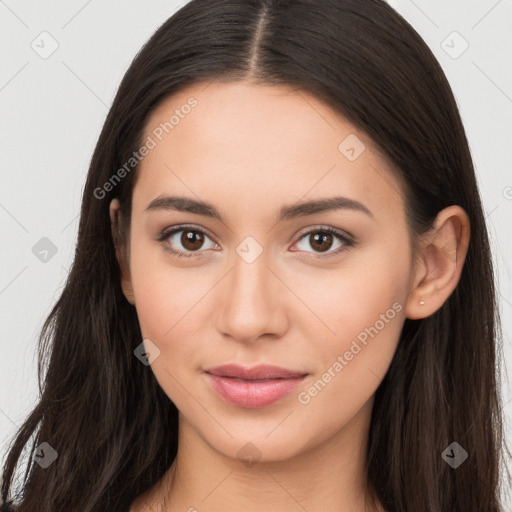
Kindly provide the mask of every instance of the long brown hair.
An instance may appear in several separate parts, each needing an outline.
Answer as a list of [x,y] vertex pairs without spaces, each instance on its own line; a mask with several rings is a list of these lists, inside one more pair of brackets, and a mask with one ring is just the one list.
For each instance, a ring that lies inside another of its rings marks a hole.
[[[249,80],[263,84],[285,84],[315,94],[370,137],[395,166],[406,187],[407,214],[412,234],[420,234],[430,227],[439,210],[456,203],[470,215],[471,241],[459,284],[443,306],[433,315],[421,320],[406,319],[394,359],[376,394],[371,420],[367,464],[367,487],[389,512],[499,512],[499,487],[504,451],[502,407],[497,387],[501,335],[489,241],[469,147],[453,94],[439,63],[416,31],[383,0],[192,0],[165,22],[138,53],[120,84],[92,157],[83,196],[75,256],[65,287],[41,330],[38,366],[41,397],[13,440],[5,461],[1,491],[2,503],[13,499],[19,512],[98,512],[127,510],[134,499],[158,481],[173,462],[177,451],[178,410],[159,386],[151,370],[132,354],[142,338],[135,308],[126,301],[120,288],[120,274],[110,230],[109,201],[116,196],[121,200],[123,219],[129,219],[137,166],[107,192],[98,193],[141,145],[147,116],[168,96],[201,80]],[[442,452],[454,441],[468,452],[468,459],[455,470],[442,459]],[[34,449],[45,441],[59,454],[57,460],[45,469],[33,461]],[[14,477],[25,447],[30,451],[22,483],[14,493]]]

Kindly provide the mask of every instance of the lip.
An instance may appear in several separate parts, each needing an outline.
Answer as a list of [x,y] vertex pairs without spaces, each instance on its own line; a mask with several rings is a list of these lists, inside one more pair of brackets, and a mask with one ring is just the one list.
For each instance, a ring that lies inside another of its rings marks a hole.
[[264,407],[272,404],[283,398],[299,386],[308,374],[303,372],[290,370],[270,365],[260,365],[248,368],[233,364],[228,364],[204,370],[208,381],[214,390],[225,400],[238,407],[255,408]]
[[204,371],[209,374],[224,377],[229,377],[247,380],[269,379],[290,378],[295,378],[307,375],[307,372],[294,371],[275,366],[263,364],[248,368],[234,364],[228,364],[210,368]]

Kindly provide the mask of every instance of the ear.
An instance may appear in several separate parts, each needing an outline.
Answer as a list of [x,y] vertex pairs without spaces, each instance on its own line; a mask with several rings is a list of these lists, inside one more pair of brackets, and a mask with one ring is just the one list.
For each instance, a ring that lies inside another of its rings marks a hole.
[[111,231],[116,253],[116,257],[120,267],[121,275],[121,285],[123,293],[130,304],[135,305],[135,300],[131,279],[128,257],[128,250],[121,242],[121,238],[120,234],[122,223],[120,208],[120,201],[115,197],[110,203],[109,210],[111,225]]
[[470,224],[468,215],[462,207],[453,205],[443,210],[437,216],[432,229],[420,240],[415,268],[410,291],[406,306],[406,317],[412,319],[419,319],[428,317],[440,308],[449,297],[458,284],[469,245],[470,235]]

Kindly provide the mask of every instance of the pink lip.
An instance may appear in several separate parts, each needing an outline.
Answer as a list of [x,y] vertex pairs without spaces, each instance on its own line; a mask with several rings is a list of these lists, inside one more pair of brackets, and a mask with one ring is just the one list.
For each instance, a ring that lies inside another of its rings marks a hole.
[[239,407],[255,408],[267,406],[283,398],[301,384],[307,374],[273,366],[261,365],[251,368],[246,368],[236,365],[223,365],[205,371],[209,382],[213,389],[227,401]]

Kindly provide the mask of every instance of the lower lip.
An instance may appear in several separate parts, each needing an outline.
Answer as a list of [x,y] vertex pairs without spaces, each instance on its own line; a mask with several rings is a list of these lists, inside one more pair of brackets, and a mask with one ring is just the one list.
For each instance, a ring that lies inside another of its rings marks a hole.
[[263,381],[250,381],[218,376],[206,373],[210,384],[217,393],[227,401],[232,404],[239,407],[254,408],[264,407],[272,404],[283,398],[299,386],[304,381],[305,376],[296,378],[276,379],[271,379]]

